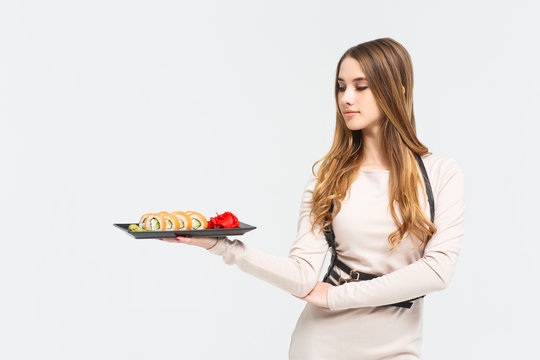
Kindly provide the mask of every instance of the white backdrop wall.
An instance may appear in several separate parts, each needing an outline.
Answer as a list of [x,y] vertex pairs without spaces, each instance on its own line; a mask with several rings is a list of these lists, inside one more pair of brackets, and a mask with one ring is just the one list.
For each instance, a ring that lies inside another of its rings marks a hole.
[[134,240],[112,227],[113,222],[135,222],[144,211],[191,209],[210,215],[228,210],[258,228],[239,239],[273,255],[286,256],[294,238],[301,194],[313,163],[325,154],[331,144],[334,122],[333,80],[337,61],[346,48],[380,37],[391,37],[402,43],[412,55],[415,74],[415,109],[419,138],[437,155],[455,158],[465,171],[467,190],[466,234],[460,262],[450,288],[426,297],[423,352],[425,359],[491,359],[530,358],[535,351],[535,328],[539,321],[538,249],[538,127],[539,67],[537,4],[527,1],[337,1],[58,1],[2,1],[0,5],[0,141],[0,206],[3,225],[0,246],[0,359],[285,359],[290,337],[304,302],[225,263],[199,248],[150,240]]

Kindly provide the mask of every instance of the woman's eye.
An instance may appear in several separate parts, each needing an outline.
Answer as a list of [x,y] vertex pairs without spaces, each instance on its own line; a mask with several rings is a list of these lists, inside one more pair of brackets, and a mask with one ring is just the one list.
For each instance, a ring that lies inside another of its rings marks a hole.
[[[357,89],[355,90],[362,91],[364,90],[367,89],[367,86],[360,86],[355,88]],[[341,92],[345,91],[346,88],[344,87],[338,87],[338,91]]]

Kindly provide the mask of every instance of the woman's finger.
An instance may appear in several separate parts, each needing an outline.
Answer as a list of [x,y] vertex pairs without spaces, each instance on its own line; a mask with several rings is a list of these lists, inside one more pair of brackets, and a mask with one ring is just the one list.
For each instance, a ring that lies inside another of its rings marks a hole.
[[190,245],[194,244],[193,243],[192,238],[188,237],[178,236],[175,238],[176,242],[184,243]]
[[214,246],[218,240],[216,237],[211,238],[209,237],[185,237],[179,236],[175,238],[179,241],[178,242],[196,246],[201,247],[205,249],[208,249]]
[[212,247],[217,243],[218,239],[217,237],[190,237],[178,236],[174,238],[159,238],[158,240],[174,243],[181,243],[189,245],[192,245],[208,249]]

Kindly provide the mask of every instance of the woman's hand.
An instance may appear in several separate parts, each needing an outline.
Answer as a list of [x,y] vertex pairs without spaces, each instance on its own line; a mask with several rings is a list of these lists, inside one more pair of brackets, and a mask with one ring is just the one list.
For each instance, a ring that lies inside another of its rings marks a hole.
[[208,250],[214,246],[217,242],[219,238],[212,237],[214,238],[208,237],[185,237],[179,236],[175,238],[165,238],[159,239],[167,242],[178,243],[182,243],[197,246]]
[[313,305],[325,308],[329,308],[328,303],[327,296],[328,292],[328,288],[333,285],[323,282],[317,282],[315,286],[312,290],[306,297],[300,297],[294,296],[302,300],[304,300]]

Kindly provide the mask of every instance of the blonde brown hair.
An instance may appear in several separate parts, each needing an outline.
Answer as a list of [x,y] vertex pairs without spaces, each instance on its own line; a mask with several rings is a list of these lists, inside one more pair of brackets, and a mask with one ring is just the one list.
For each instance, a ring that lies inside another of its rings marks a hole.
[[[415,120],[413,109],[413,69],[410,55],[401,44],[390,38],[381,38],[354,46],[347,50],[338,62],[335,81],[336,123],[333,143],[328,153],[313,165],[312,172],[318,179],[313,193],[311,215],[313,226],[318,225],[323,229],[328,229],[334,216],[341,210],[341,204],[351,184],[358,174],[360,161],[363,154],[361,130],[349,130],[339,109],[338,98],[338,84],[337,79],[342,61],[349,56],[359,62],[378,105],[384,115],[381,123],[382,147],[390,164],[389,191],[389,209],[398,228],[387,237],[393,250],[398,246],[407,233],[413,235],[425,245],[437,230],[434,224],[425,216],[419,201],[419,184],[424,189],[423,178],[420,174],[415,155],[429,154],[428,149],[417,139]],[[399,206],[401,221],[395,210],[395,203]],[[314,168],[320,162],[321,164],[316,175]],[[335,200],[336,206],[332,207]]]

